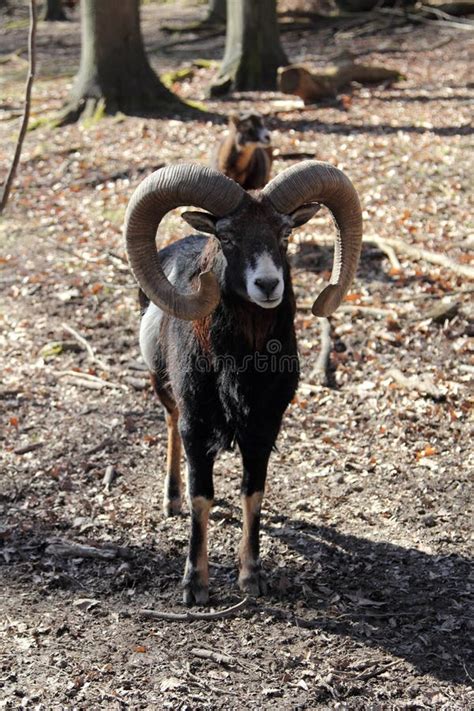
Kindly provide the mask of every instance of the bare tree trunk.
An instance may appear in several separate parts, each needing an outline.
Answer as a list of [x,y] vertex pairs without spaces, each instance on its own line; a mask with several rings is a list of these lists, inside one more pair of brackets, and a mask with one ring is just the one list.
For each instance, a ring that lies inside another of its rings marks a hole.
[[276,9],[276,0],[227,0],[227,28],[225,52],[217,82],[210,91],[215,95],[231,90],[270,90],[276,87],[277,70],[279,66],[289,64],[280,41]]
[[151,67],[145,53],[140,27],[139,0],[81,0],[81,24],[82,38],[80,67],[70,97],[70,101],[59,121],[62,124],[77,120],[82,113],[86,117],[92,116],[98,111],[111,114],[121,111],[125,113],[139,114],[151,112],[183,109],[185,105],[163,85]]
[[209,4],[208,13],[206,20],[206,24],[225,24],[227,16],[227,0],[209,0]]
[[43,11],[41,19],[47,21],[64,21],[68,19],[64,11],[62,0],[46,0]]
[[20,158],[22,148],[28,125],[31,103],[31,96],[36,66],[36,33],[37,17],[36,0],[30,0],[30,22],[28,46],[29,60],[29,68],[25,92],[24,112],[19,133],[12,163],[4,184],[2,195],[0,202],[0,214],[2,213],[7,204],[11,188],[16,172]]

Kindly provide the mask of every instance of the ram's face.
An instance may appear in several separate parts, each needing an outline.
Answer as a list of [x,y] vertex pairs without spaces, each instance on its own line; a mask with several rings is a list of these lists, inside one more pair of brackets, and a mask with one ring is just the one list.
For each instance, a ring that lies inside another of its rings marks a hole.
[[303,206],[290,215],[281,214],[274,209],[268,201],[252,199],[229,217],[219,218],[205,213],[187,212],[182,215],[187,222],[200,231],[214,234],[220,243],[225,262],[225,284],[227,289],[244,299],[266,309],[276,308],[283,298],[288,271],[286,255],[289,237],[292,229],[304,223],[319,209],[319,205],[313,203]]
[[285,276],[284,271],[288,238],[291,231],[291,219],[260,203],[255,202],[230,218],[224,218],[216,222],[216,235],[219,240],[226,263],[226,283],[231,291],[265,309],[276,308],[282,301],[285,285]]
[[261,115],[253,113],[246,113],[231,117],[231,123],[234,124],[236,132],[236,145],[242,148],[246,146],[269,147],[271,140],[271,136],[270,132],[266,127],[263,119]]

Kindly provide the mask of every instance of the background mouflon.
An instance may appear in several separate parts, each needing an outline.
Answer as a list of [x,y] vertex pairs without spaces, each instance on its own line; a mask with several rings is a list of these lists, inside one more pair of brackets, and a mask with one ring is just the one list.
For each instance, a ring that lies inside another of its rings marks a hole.
[[246,190],[263,188],[269,182],[273,158],[270,133],[261,114],[254,112],[240,112],[242,113],[229,115],[229,131],[219,145],[212,161],[212,166],[241,185]]

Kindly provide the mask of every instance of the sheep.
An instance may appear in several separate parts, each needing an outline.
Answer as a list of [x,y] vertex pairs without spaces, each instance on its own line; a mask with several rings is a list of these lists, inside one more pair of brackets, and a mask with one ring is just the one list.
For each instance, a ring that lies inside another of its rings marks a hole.
[[[165,410],[168,433],[168,453],[163,506],[167,516],[181,511],[180,452],[183,443],[187,461],[187,492],[191,518],[190,537],[183,582],[184,604],[205,604],[208,600],[207,524],[214,497],[213,466],[218,453],[237,445],[243,461],[241,492],[243,511],[243,528],[238,557],[240,587],[246,594],[259,595],[266,591],[259,553],[260,515],[269,458],[275,443],[285,410],[296,392],[299,374],[294,319],[296,306],[286,248],[291,231],[308,221],[323,203],[332,211],[338,230],[331,280],[313,304],[313,315],[328,316],[338,307],[351,284],[360,255],[362,235],[361,210],[357,194],[350,180],[337,168],[315,161],[304,161],[284,171],[257,194],[246,193],[236,182],[207,167],[188,163],[164,167],[146,178],[137,188],[128,205],[124,229],[130,266],[141,290],[141,302],[144,307],[140,330],[140,348],[155,390]],[[157,251],[155,238],[161,219],[173,208],[192,205],[205,211],[185,211],[181,217],[198,232]]]
[[262,116],[254,112],[245,112],[238,114],[230,114],[229,119],[229,131],[219,145],[212,162],[212,166],[234,180],[247,190],[263,188],[269,180],[273,157],[270,132],[266,127]]

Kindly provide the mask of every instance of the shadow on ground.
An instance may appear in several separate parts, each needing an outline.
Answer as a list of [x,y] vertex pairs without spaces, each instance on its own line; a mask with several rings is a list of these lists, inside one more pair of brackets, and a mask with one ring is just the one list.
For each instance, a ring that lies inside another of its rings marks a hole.
[[[460,555],[431,555],[418,550],[344,534],[331,527],[310,525],[305,521],[286,519],[281,527],[266,526],[266,532],[306,559],[311,571],[303,572],[298,564],[284,568],[287,579],[291,581],[300,576],[305,588],[299,590],[293,585],[287,593],[292,597],[300,597],[304,602],[305,614],[301,619],[295,617],[293,623],[349,637],[367,646],[380,648],[409,662],[422,672],[431,674],[441,679],[458,683],[467,681],[472,650],[470,631],[472,620],[469,613],[470,590],[468,580],[472,570],[472,560]],[[315,590],[321,585],[328,591],[330,601],[313,596],[306,589]]]
[[[277,540],[287,549],[276,558],[274,551],[263,561],[269,573],[270,597],[257,599],[242,616],[257,623],[263,614],[299,627],[351,638],[359,645],[379,649],[406,660],[422,673],[456,683],[468,683],[471,646],[469,606],[469,577],[473,562],[461,555],[433,555],[414,549],[346,534],[328,526],[316,526],[301,520],[274,515],[263,530],[273,541]],[[183,568],[185,544],[171,535],[178,521],[163,522],[160,532],[150,533],[157,543],[148,547],[124,546],[115,560],[84,560],[57,558],[48,553],[47,546],[53,540],[71,539],[66,526],[64,538],[57,529],[49,530],[40,525],[22,533],[18,530],[3,531],[3,570],[1,575],[5,589],[23,587],[37,597],[82,593],[86,588],[89,595],[104,599],[109,605],[123,604],[125,591],[134,588],[135,600],[144,592],[151,591],[158,607],[175,606],[180,599],[180,581]],[[219,607],[234,603],[238,594],[235,582],[235,564],[228,550],[218,561],[211,560],[212,604]],[[103,550],[114,549],[114,541],[106,544],[90,538],[86,542]],[[227,520],[235,529],[240,529],[240,520],[232,516]]]

